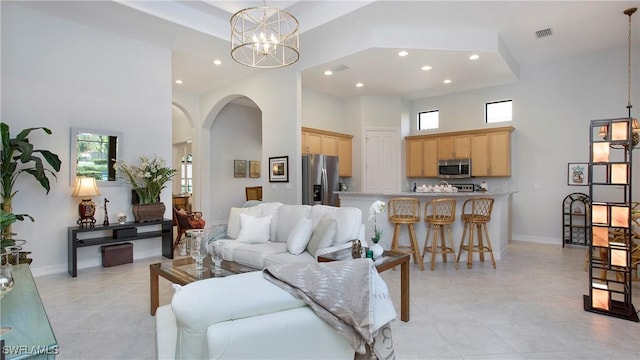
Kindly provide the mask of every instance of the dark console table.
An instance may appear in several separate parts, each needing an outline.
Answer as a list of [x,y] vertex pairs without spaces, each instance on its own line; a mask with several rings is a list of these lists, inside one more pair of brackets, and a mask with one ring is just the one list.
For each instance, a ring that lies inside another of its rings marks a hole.
[[[173,225],[171,219],[163,219],[165,220],[140,223],[133,222],[129,222],[122,224],[117,223],[112,225],[97,225],[92,228],[68,227],[68,272],[73,277],[77,277],[77,248],[82,247],[101,245],[142,239],[162,237],[162,255],[167,258],[173,259]],[[160,225],[162,230],[143,231],[139,228],[149,227],[147,226]],[[82,236],[79,240],[78,235],[85,233],[97,233],[96,237],[88,236]]]

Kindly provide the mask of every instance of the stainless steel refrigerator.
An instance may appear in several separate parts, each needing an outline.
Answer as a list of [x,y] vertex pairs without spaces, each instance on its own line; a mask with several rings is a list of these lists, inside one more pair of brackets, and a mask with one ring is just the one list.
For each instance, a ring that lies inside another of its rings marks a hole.
[[337,156],[317,155],[302,155],[302,204],[309,205],[323,204],[324,205],[339,206],[339,201],[338,195],[334,192],[339,190],[339,161]]

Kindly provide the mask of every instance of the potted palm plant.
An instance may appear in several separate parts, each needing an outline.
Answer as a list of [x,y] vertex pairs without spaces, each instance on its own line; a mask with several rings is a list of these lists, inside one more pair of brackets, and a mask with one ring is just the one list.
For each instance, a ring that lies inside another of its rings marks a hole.
[[0,195],[2,202],[2,237],[3,242],[1,251],[4,247],[4,243],[10,243],[13,234],[10,227],[15,221],[22,220],[26,217],[34,221],[32,217],[27,214],[14,214],[12,210],[12,201],[18,191],[13,189],[22,174],[29,174],[38,181],[48,195],[50,188],[50,176],[56,179],[56,173],[60,171],[61,161],[57,155],[47,150],[35,149],[28,137],[32,131],[41,130],[48,134],[52,134],[51,130],[45,127],[27,128],[21,131],[13,139],[10,133],[9,125],[0,122],[0,136],[2,140],[2,146],[0,154]]

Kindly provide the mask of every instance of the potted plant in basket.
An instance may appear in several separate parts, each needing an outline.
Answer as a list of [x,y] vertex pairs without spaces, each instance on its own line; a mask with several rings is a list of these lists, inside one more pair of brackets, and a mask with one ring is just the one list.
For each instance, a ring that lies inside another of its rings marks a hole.
[[373,253],[374,258],[381,256],[384,251],[383,247],[378,243],[380,240],[383,232],[377,225],[376,217],[378,213],[382,213],[386,210],[386,205],[383,201],[377,200],[370,206],[368,219],[372,222],[372,226],[373,236],[370,240],[374,243],[370,247],[370,249]]
[[133,204],[133,212],[136,222],[155,221],[164,219],[163,218],[166,207],[160,200],[160,194],[177,171],[167,166],[165,160],[157,157],[158,156],[148,157],[144,155],[140,157],[140,165],[135,166],[131,165],[127,165],[124,161],[118,161],[114,166],[116,170],[123,175],[124,181],[130,183],[138,201]]
[[[0,196],[2,200],[2,231],[0,247],[0,252],[7,246],[13,246],[11,240],[14,234],[11,228],[13,223],[18,220],[22,221],[26,217],[34,221],[32,217],[27,214],[12,214],[12,201],[17,192],[14,188],[21,174],[29,174],[38,181],[48,194],[50,190],[50,176],[56,179],[56,173],[60,171],[61,161],[57,155],[47,150],[34,149],[34,145],[29,140],[28,136],[32,131],[41,130],[50,135],[52,131],[44,127],[27,128],[20,131],[15,138],[11,137],[9,126],[5,123],[0,123],[0,136],[2,140],[2,146],[0,156]],[[27,259],[23,262],[31,263],[31,259]]]

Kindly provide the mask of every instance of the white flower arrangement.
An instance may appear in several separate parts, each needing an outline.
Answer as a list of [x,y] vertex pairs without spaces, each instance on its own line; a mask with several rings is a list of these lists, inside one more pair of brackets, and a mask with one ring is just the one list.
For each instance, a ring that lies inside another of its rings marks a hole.
[[119,172],[126,182],[130,183],[133,189],[137,194],[139,198],[140,204],[151,204],[158,201],[160,193],[171,179],[178,171],[168,167],[165,160],[154,155],[154,157],[140,156],[140,166],[135,166],[127,165],[123,160],[119,161],[114,165],[115,169]]
[[383,231],[377,227],[377,222],[376,218],[377,214],[383,213],[386,209],[386,203],[377,199],[370,207],[368,220],[372,222],[373,237],[371,238],[372,242],[377,243],[381,238]]

